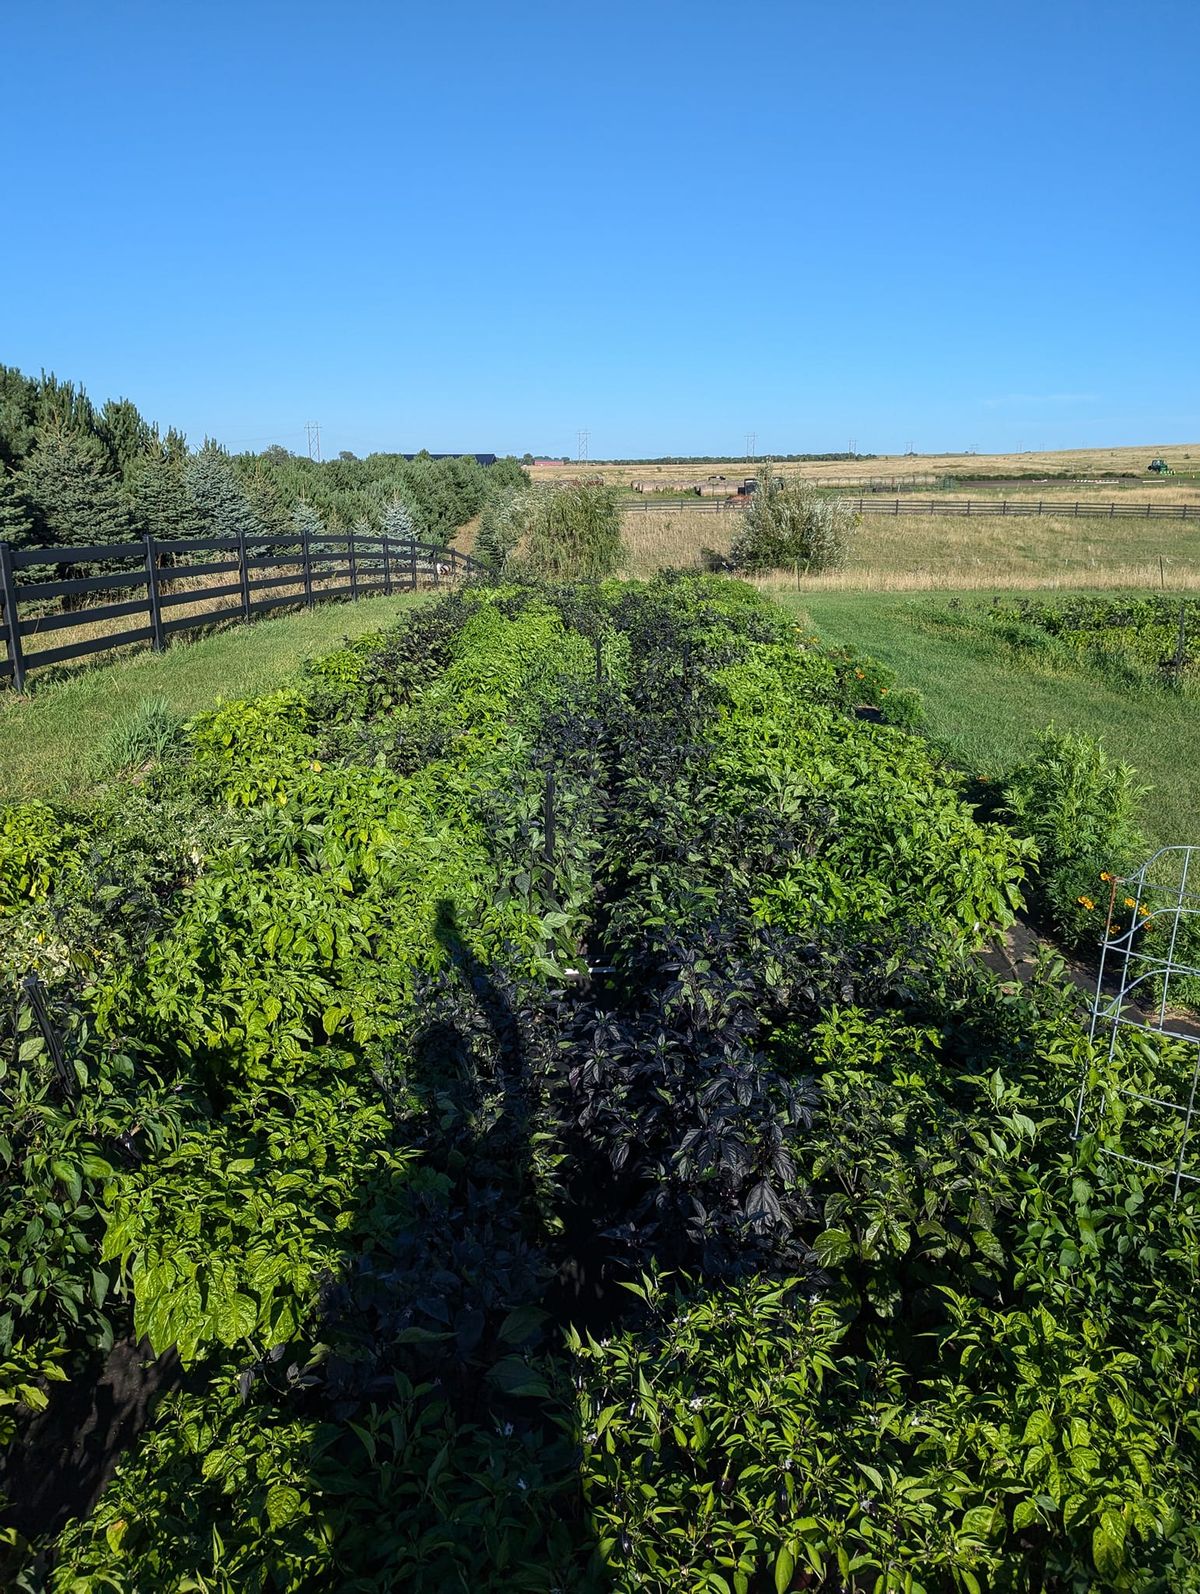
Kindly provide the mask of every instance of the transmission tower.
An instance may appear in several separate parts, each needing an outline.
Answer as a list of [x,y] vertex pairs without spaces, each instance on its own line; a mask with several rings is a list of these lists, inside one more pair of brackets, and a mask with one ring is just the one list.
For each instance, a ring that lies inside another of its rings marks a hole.
[[577,461],[586,462],[589,457],[589,430],[581,427],[577,432]]
[[320,423],[313,421],[305,424],[309,458],[319,462],[321,458],[320,441]]
[[751,431],[746,433],[746,452],[745,457],[749,460],[753,459],[756,454],[757,436],[756,432]]

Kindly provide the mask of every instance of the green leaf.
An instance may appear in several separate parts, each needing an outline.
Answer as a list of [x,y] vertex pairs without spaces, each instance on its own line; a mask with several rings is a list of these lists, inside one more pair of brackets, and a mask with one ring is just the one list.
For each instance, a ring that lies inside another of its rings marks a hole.
[[1018,1503],[1013,1514],[1013,1525],[1014,1531],[1019,1531],[1031,1524],[1037,1518],[1037,1504],[1032,1498],[1025,1498]]
[[1114,1578],[1123,1571],[1125,1560],[1125,1524],[1122,1515],[1112,1511],[1105,1511],[1093,1531],[1092,1546],[1093,1559],[1097,1572],[1107,1578]]
[[796,1562],[793,1554],[789,1547],[785,1545],[780,1549],[776,1558],[774,1573],[776,1594],[785,1594],[790,1587],[795,1569]]
[[507,1395],[547,1398],[551,1392],[543,1377],[518,1356],[510,1356],[503,1359],[492,1368],[488,1375],[490,1381]]
[[852,1251],[852,1241],[848,1232],[839,1228],[831,1228],[818,1235],[814,1243],[814,1247],[819,1263],[823,1266],[836,1266],[848,1258]]
[[273,1529],[279,1527],[297,1515],[301,1506],[301,1495],[294,1486],[283,1484],[275,1484],[267,1491],[266,1504],[268,1520]]
[[79,1170],[71,1164],[56,1159],[51,1162],[51,1172],[54,1178],[67,1187],[73,1200],[79,1202],[82,1192],[82,1181]]
[[520,1344],[535,1337],[546,1320],[548,1314],[542,1309],[532,1305],[525,1305],[515,1309],[508,1314],[501,1325],[498,1337],[506,1344]]

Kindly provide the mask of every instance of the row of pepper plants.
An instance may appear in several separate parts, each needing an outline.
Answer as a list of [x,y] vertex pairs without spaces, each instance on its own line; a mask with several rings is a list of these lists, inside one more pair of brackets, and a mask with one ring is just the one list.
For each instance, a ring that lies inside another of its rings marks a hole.
[[[824,651],[749,589],[714,578],[643,585],[483,587],[423,606],[398,629],[343,649],[275,693],[201,717],[175,752],[77,814],[29,803],[0,815],[0,910],[11,999],[1,1065],[0,1439],[7,1443],[6,1577],[25,1590],[437,1590],[1197,1590],[1196,1199],[1105,1151],[1171,1161],[1181,1126],[1148,1106],[1110,1112],[1074,1143],[1068,1106],[1082,1078],[1152,1089],[1185,1059],[1149,1036],[1094,1057],[1068,985],[1051,962],[1026,991],[998,985],[973,955],[1017,907],[1032,843],[971,813],[953,776],[890,713],[887,673]],[[136,1342],[176,1373],[100,1495],[34,1534],[21,1494],[55,1407]]]
[[989,625],[1018,653],[1101,677],[1119,689],[1160,689],[1191,697],[1200,681],[1200,599],[1163,593],[1138,597],[1094,595],[1049,599],[1023,597],[996,601],[988,612]]

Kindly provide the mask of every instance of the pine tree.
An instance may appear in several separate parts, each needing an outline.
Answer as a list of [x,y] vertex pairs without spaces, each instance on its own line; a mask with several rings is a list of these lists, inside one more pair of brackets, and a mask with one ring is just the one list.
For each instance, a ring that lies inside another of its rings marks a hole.
[[215,444],[206,441],[204,447],[188,461],[184,469],[184,479],[202,519],[206,535],[225,537],[254,536],[262,531],[245,490],[224,451]]
[[283,534],[292,529],[291,519],[275,486],[267,474],[256,471],[247,484],[246,489],[251,508],[261,527],[268,534]]
[[155,430],[143,418],[131,400],[123,399],[105,403],[96,418],[96,432],[108,451],[113,468],[119,472],[127,487],[131,488],[142,468],[145,455],[157,440]]
[[296,501],[291,511],[289,528],[291,535],[300,538],[307,532],[309,540],[309,554],[317,556],[329,553],[332,546],[324,540],[326,528],[319,513],[312,504],[302,498]]
[[30,515],[19,493],[13,475],[0,466],[0,539],[15,547],[31,544],[33,527]]
[[22,466],[17,479],[17,490],[34,511],[36,536],[48,546],[83,546],[124,542],[132,539],[133,530],[118,479],[107,468],[97,445],[62,427],[52,426],[40,435],[37,445]]
[[149,456],[137,478],[133,494],[133,513],[142,531],[163,540],[204,536],[204,520],[179,468],[168,460],[161,451],[155,451]]
[[382,514],[382,530],[385,535],[396,540],[408,540],[414,538],[416,534],[415,520],[411,510],[401,498],[395,497],[385,507]]
[[305,500],[301,499],[295,503],[291,512],[290,527],[292,534],[298,538],[306,533],[315,542],[321,537],[325,530],[321,517],[315,508]]

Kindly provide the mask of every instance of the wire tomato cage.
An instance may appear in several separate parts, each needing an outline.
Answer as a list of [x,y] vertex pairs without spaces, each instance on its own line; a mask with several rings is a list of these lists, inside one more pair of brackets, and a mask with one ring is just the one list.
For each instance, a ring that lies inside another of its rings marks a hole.
[[[1109,877],[1110,899],[1088,1034],[1093,1041],[1108,1033],[1107,1065],[1101,1078],[1093,1067],[1085,1070],[1080,1086],[1072,1138],[1080,1138],[1086,1114],[1098,1136],[1100,1153],[1171,1178],[1177,1200],[1185,1183],[1200,1186],[1200,1149],[1193,1138],[1200,1090],[1200,845],[1160,848],[1132,875]],[[1143,1044],[1117,1050],[1122,1030],[1139,1032]],[[1141,1156],[1107,1142],[1111,1136],[1123,1146],[1151,1152]]]

